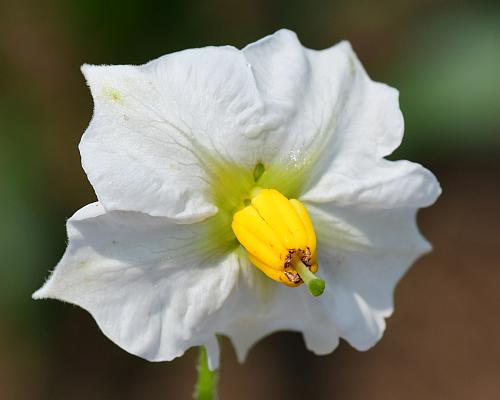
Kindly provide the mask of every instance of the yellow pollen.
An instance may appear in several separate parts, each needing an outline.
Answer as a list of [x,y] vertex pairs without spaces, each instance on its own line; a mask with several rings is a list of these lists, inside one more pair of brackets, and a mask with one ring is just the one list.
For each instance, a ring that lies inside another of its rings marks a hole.
[[[318,268],[316,253],[316,237],[312,223],[304,205],[296,199],[288,199],[278,191],[273,189],[254,189],[252,193],[252,197],[250,203],[234,214],[232,224],[233,231],[240,244],[245,248],[252,263],[271,279],[291,287],[299,286],[305,281],[313,295],[318,295],[322,293],[324,288],[324,282],[314,276]],[[312,284],[314,290],[310,289]]]

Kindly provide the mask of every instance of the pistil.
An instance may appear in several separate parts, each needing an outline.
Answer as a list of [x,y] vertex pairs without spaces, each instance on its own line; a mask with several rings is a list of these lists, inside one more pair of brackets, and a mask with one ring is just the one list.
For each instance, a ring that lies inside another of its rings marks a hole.
[[320,296],[323,292],[325,288],[325,284],[324,280],[320,279],[313,273],[310,270],[300,259],[296,259],[293,263],[293,266],[301,278],[307,286],[310,293],[314,296]]

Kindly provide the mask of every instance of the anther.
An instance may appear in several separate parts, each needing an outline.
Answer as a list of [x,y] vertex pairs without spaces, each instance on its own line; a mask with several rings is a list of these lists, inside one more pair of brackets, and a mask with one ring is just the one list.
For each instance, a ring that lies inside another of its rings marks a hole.
[[294,199],[289,200],[276,190],[256,187],[249,193],[250,202],[245,201],[242,208],[234,214],[232,225],[233,232],[240,243],[247,251],[250,261],[265,274],[270,278],[291,287],[296,287],[305,283],[312,295],[319,296],[324,292],[325,282],[314,275],[318,268],[316,257],[316,238],[312,223],[305,207],[302,203]]

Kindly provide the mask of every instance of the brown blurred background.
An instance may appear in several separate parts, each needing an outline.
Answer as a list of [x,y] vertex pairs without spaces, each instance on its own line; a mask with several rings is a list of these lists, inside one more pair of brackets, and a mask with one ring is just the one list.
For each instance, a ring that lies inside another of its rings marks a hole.
[[221,399],[426,399],[500,399],[500,5],[498,1],[407,0],[378,2],[310,0],[306,2],[252,0],[164,1],[74,1],[0,0],[0,359],[0,399],[189,399],[194,385],[196,349],[172,363],[148,363],[121,350],[103,336],[90,316],[78,308],[53,301],[35,302],[29,298],[61,256],[66,244],[65,221],[76,209],[96,199],[80,165],[77,143],[91,116],[92,101],[78,67],[84,62],[100,64],[142,63],[171,51],[213,44],[232,44],[240,47],[282,27],[294,29],[307,47],[324,48],[342,39],[349,39],[372,77],[399,88],[407,126],[404,144],[393,157],[411,159],[429,166],[439,177],[445,192],[435,206],[420,213],[422,230],[435,246],[434,252],[420,260],[401,282],[396,292],[396,311],[381,342],[369,352],[359,353],[343,343],[335,353],[320,358],[306,351],[299,334],[276,333],[253,348],[245,365],[238,365],[233,351],[226,340],[222,359]]

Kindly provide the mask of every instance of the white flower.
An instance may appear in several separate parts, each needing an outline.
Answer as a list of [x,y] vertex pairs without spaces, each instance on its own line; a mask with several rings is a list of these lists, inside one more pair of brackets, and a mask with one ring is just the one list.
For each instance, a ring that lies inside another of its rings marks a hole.
[[[370,80],[347,41],[320,52],[303,48],[293,32],[282,30],[240,50],[227,46],[187,50],[165,56],[141,66],[82,66],[95,102],[94,116],[80,143],[83,165],[99,201],[84,207],[68,220],[69,247],[46,284],[32,296],[39,298],[54,298],[77,304],[90,312],[106,335],[125,350],[149,360],[170,360],[183,354],[190,346],[206,345],[211,368],[218,366],[217,334],[229,335],[241,360],[256,341],[276,330],[302,331],[307,348],[320,355],[334,351],[341,337],[362,351],[377,343],[393,310],[393,290],[396,283],[414,261],[431,248],[419,233],[415,219],[417,209],[431,205],[441,192],[434,175],[419,165],[404,161],[384,160],[402,141],[403,123],[396,90]],[[256,186],[273,189],[304,204],[312,220],[317,238],[318,275],[327,282],[323,296],[313,298],[304,287],[291,288],[270,279],[252,264],[230,228],[233,215]]]

